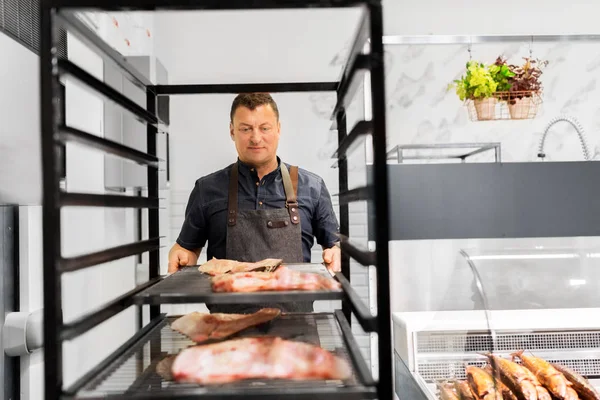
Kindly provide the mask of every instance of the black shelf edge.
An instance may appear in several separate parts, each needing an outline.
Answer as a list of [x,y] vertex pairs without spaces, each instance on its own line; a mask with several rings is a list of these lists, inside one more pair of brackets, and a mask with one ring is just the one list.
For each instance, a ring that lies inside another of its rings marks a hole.
[[361,187],[352,189],[338,194],[339,200],[340,205],[345,205],[351,203],[351,202],[372,200],[374,191],[370,185],[366,187]]
[[174,3],[169,0],[155,0],[151,1],[141,0],[105,0],[101,2],[97,0],[51,0],[48,7],[79,8],[83,8],[90,7],[102,10],[111,11],[125,11],[142,10],[146,11],[157,10],[227,10],[272,9],[307,8],[336,8],[355,7],[365,4],[367,0],[309,0],[305,1],[301,0],[287,0],[283,1],[273,0],[254,0],[250,1],[242,0],[191,0],[184,2]]
[[[371,121],[358,121],[355,125],[350,132],[344,139],[341,143],[336,151],[332,156],[332,158],[342,159],[346,157],[353,144],[363,135],[372,134],[373,126]],[[337,130],[337,123],[336,128]]]
[[151,167],[158,168],[160,159],[155,156],[151,155],[113,141],[70,127],[62,125],[58,127],[57,140],[63,143],[70,142],[74,142],[112,154],[135,162],[141,165],[146,165]]
[[89,382],[130,350],[134,346],[160,324],[166,318],[166,314],[161,314],[159,317],[152,320],[145,326],[139,330],[116,350],[81,377],[68,388],[64,390],[65,397],[72,397],[78,392]]
[[60,262],[60,266],[61,272],[71,272],[80,270],[92,266],[131,256],[160,248],[160,237],[113,247],[101,251],[69,258],[63,258]]
[[118,67],[121,72],[125,74],[130,81],[139,87],[152,86],[152,82],[129,63],[126,60],[122,55],[110,46],[102,39],[82,22],[72,11],[66,10],[59,10],[56,14],[57,22],[73,34],[87,46],[93,48],[98,55],[102,57],[104,61]]
[[[222,304],[284,303],[323,300],[341,300],[345,297],[342,289],[334,290],[308,291],[269,291],[244,293],[212,292],[211,277],[198,271],[198,266],[189,266],[181,269],[173,274],[163,277],[158,284],[137,294],[134,299],[135,304],[140,305],[180,304],[195,303]],[[287,267],[301,271],[319,273],[329,279],[333,279],[322,264],[297,264],[298,268],[293,264],[288,264]],[[304,269],[308,266],[308,270]]]
[[364,72],[370,68],[371,58],[369,54],[359,54],[355,58],[350,70],[350,74],[347,80],[341,81],[338,90],[338,101],[333,111],[332,118],[335,118],[335,116],[340,110],[347,109],[351,103],[358,88],[362,83],[361,78]]
[[65,192],[61,192],[60,197],[59,204],[64,207],[70,206],[91,207],[104,207],[127,208],[159,208],[159,199],[145,197],[121,195],[112,195],[94,194]]
[[288,83],[251,83],[229,84],[186,84],[158,85],[151,87],[157,96],[196,94],[234,94],[246,92],[268,92],[272,93],[283,92],[313,92],[336,91],[338,87],[338,82],[290,82]]
[[355,316],[361,326],[365,332],[377,332],[378,325],[377,320],[377,316],[373,316],[358,294],[354,289],[349,281],[345,277],[342,273],[336,273],[336,277],[343,287],[346,297],[349,301]]
[[150,112],[92,75],[67,59],[58,59],[58,68],[63,75],[68,75],[72,77],[89,88],[130,112],[136,117],[142,121],[155,125],[164,123],[158,119],[156,115]]
[[151,294],[139,293],[134,298],[134,304],[139,305],[182,304],[197,303],[220,304],[241,304],[299,302],[323,300],[342,300],[344,296],[343,290],[337,291],[288,291],[266,292],[242,293],[179,293]]
[[357,71],[370,68],[370,56],[361,53],[370,35],[371,26],[370,15],[366,6],[364,8],[359,25],[353,39],[352,47],[347,57],[344,69],[341,76],[340,83],[337,93],[337,103],[332,114],[331,119],[335,119],[338,112],[342,109],[347,109],[348,99],[353,97],[357,86]]
[[352,258],[358,262],[362,265],[366,267],[373,265],[376,265],[376,252],[361,249],[355,245],[351,243],[350,239],[343,235],[339,234],[341,250],[346,253]]
[[334,314],[339,324],[344,342],[349,351],[349,355],[352,359],[353,364],[355,367],[358,375],[361,382],[367,386],[374,386],[376,383],[363,357],[357,342],[356,341],[350,325],[342,310],[336,310]]
[[[332,388],[307,388],[297,388],[285,389],[285,394],[268,388],[254,388],[249,392],[243,392],[233,389],[225,390],[221,389],[213,390],[209,395],[205,389],[183,389],[177,393],[177,399],[201,400],[220,400],[233,399],[256,400],[268,399],[279,400],[283,398],[287,398],[297,400],[355,400],[376,399],[376,392],[374,388],[366,387]],[[102,397],[86,396],[81,399],[124,399],[173,399],[172,394],[148,393],[133,393],[125,395]],[[80,397],[66,397],[69,399],[77,399]]]
[[159,279],[153,279],[139,285],[133,289],[110,302],[100,308],[81,317],[72,322],[63,325],[61,336],[61,340],[70,340],[75,338],[116,315],[133,305],[133,296],[149,287],[156,284]]

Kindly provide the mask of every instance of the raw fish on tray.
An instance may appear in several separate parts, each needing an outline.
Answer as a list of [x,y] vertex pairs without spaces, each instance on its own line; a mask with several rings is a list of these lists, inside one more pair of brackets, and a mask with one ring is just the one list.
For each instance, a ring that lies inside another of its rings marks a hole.
[[264,308],[252,314],[234,314],[216,313],[212,314],[196,312],[189,313],[175,320],[171,325],[172,329],[185,335],[195,342],[198,343],[211,339],[223,339],[250,327],[259,325],[270,321],[276,318],[280,315],[281,311],[276,308]]
[[265,270],[269,271],[277,268],[284,260],[271,258],[262,260],[257,262],[243,262],[225,259],[218,259],[213,257],[212,259],[201,265],[198,269],[199,271],[213,276],[217,276],[229,273]]
[[351,377],[351,370],[349,365],[346,361],[319,347],[307,343],[285,340],[278,337],[264,337],[262,338],[246,338],[186,348],[179,353],[173,362],[171,372],[174,380],[181,382],[204,384],[220,384],[249,379],[325,380],[344,380]]
[[297,290],[310,291],[340,289],[342,284],[328,277],[315,273],[311,273],[294,271],[283,266],[278,268],[275,272],[245,272],[228,274],[212,277],[212,288],[214,292],[247,292],[270,291],[286,291]]

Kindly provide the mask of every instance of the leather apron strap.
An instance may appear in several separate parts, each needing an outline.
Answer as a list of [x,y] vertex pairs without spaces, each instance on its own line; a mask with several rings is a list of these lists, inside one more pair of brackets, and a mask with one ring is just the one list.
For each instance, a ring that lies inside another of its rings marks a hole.
[[[286,194],[286,208],[288,208],[289,213],[292,224],[298,224],[300,221],[298,210],[297,194],[298,174],[298,167],[294,166],[291,167],[291,172],[287,168],[283,162],[281,164],[281,170],[284,187]],[[292,173],[295,178],[295,184],[293,183],[294,181],[291,177]]]
[[228,207],[228,226],[234,226],[237,220],[238,202],[238,164],[237,162],[232,165],[231,174],[229,182]]
[[[286,196],[286,207],[288,210],[292,224],[299,224],[300,220],[297,197],[298,177],[298,166],[291,166],[289,171],[284,163],[281,162],[280,166],[284,188]],[[238,178],[239,174],[238,169],[238,163],[236,162],[232,166],[229,184],[228,205],[228,226],[233,226],[237,223],[238,205]]]

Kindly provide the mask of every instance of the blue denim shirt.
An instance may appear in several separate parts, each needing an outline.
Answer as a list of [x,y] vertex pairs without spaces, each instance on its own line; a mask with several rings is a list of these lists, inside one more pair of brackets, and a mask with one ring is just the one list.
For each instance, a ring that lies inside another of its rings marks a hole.
[[[201,248],[208,242],[207,257],[226,258],[226,245],[228,198],[229,178],[232,165],[197,180],[187,203],[184,222],[177,241],[180,246],[189,250]],[[330,195],[322,178],[299,167],[298,182],[298,198],[302,235],[302,247],[304,262],[311,262],[311,249],[316,238],[317,243],[328,248],[333,246],[338,240],[339,225],[332,204]],[[238,210],[250,210],[284,208],[286,199],[280,167],[259,180],[256,171],[238,160],[239,175],[238,196]]]

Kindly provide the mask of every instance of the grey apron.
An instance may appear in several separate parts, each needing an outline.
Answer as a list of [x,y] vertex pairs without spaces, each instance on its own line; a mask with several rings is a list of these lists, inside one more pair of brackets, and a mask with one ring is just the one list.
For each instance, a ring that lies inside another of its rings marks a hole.
[[[286,207],[280,209],[258,210],[238,210],[238,165],[236,161],[231,168],[228,204],[226,250],[226,259],[248,262],[255,262],[268,258],[276,258],[283,259],[283,263],[303,263],[302,244],[302,234],[297,199],[298,167],[291,167],[289,171],[282,161],[280,166],[286,197]],[[313,312],[313,302],[286,302],[269,304],[262,303],[256,304],[206,304],[212,313],[252,313],[262,308],[269,307],[279,308],[284,312]]]

